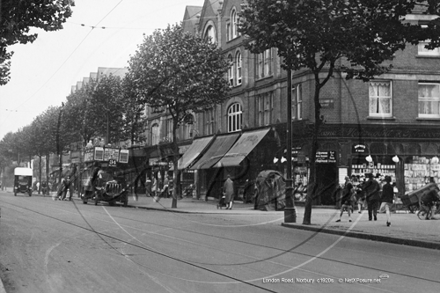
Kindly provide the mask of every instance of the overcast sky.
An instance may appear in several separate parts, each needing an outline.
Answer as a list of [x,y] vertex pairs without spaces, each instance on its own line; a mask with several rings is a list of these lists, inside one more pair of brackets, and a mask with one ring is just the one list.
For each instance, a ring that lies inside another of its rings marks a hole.
[[203,6],[204,0],[75,0],[72,17],[64,24],[64,29],[54,32],[47,32],[41,31],[36,41],[32,44],[16,45],[10,48],[15,52],[12,58],[11,79],[7,85],[0,87],[0,141],[7,132],[16,131],[20,128],[30,124],[32,120],[50,106],[60,106],[70,93],[71,86],[89,76],[90,72],[96,72],[98,67],[124,67],[128,65],[129,56],[134,54],[138,45],[142,42],[143,34],[150,35],[156,28],[164,28],[169,24],[174,24],[182,21],[186,6]]

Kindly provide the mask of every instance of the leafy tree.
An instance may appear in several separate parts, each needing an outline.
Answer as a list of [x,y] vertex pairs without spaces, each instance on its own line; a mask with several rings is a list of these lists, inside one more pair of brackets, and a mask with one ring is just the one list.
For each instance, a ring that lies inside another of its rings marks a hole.
[[123,98],[122,101],[123,110],[124,114],[123,119],[123,127],[122,131],[126,139],[129,139],[132,144],[136,142],[141,142],[145,140],[144,133],[147,122],[146,115],[144,114],[145,106],[141,98],[137,93],[132,80],[128,75],[122,81]]
[[313,196],[316,190],[316,167],[315,163],[319,130],[324,118],[321,114],[319,99],[321,90],[334,73],[345,74],[347,79],[354,78],[366,81],[391,69],[390,61],[394,58],[394,53],[405,48],[408,43],[417,44],[420,40],[431,39],[431,47],[440,46],[439,37],[439,25],[437,20],[432,21],[424,30],[421,25],[404,22],[405,16],[413,11],[416,5],[430,13],[439,13],[438,1],[406,0],[407,1],[359,0],[348,1],[344,0],[248,0],[241,13],[240,32],[250,37],[246,46],[252,53],[260,53],[269,48],[278,48],[278,54],[282,59],[282,67],[290,72],[292,70],[308,69],[314,78],[314,127],[310,160],[311,170],[303,224],[310,224]]
[[120,77],[111,74],[107,76],[105,74],[97,83],[92,94],[92,98],[88,110],[88,118],[93,126],[100,128],[95,128],[101,137],[106,137],[106,143],[119,141],[124,138],[120,131],[123,127],[123,120],[122,83]]
[[[221,103],[226,99],[229,86],[225,78],[229,64],[223,58],[220,50],[213,44],[197,35],[184,32],[181,26],[176,24],[165,29],[155,31],[152,35],[145,37],[143,43],[139,45],[136,52],[129,61],[129,76],[132,80],[137,96],[141,97],[141,102],[152,108],[165,108],[173,120],[173,141],[174,157],[173,162],[175,175],[174,180],[178,179],[178,149],[176,132],[179,126],[192,111],[200,111],[215,104]],[[173,195],[172,208],[177,208],[177,185],[175,181]]]
[[72,12],[71,7],[75,5],[73,0],[35,0],[31,1],[15,0],[0,0],[0,85],[6,84],[9,80],[10,59],[13,53],[7,51],[8,46],[18,43],[25,44],[34,41],[39,34],[30,32],[32,27],[42,29],[46,31],[53,31],[62,29],[62,24],[71,16]]
[[[83,145],[86,145],[88,141],[89,141],[100,134],[101,125],[96,125],[92,122],[97,120],[92,117],[93,113],[98,112],[90,110],[93,106],[92,99],[92,94],[96,84],[96,80],[90,80],[90,82],[84,85],[78,90],[68,96],[65,106],[66,109],[64,117],[66,131],[70,133],[77,141],[81,140]],[[98,115],[102,115],[100,112]]]

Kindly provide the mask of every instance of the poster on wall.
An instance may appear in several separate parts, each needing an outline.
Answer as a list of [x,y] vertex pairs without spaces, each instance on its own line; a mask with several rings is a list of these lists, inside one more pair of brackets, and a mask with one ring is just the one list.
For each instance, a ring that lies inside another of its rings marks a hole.
[[94,149],[92,148],[88,149],[86,149],[84,153],[84,162],[88,162],[93,161],[94,157]]

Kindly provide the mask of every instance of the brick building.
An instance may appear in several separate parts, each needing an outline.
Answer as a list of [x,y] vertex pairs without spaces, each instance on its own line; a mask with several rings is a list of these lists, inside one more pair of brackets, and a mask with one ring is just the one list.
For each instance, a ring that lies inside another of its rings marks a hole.
[[[369,172],[392,175],[400,194],[419,188],[432,176],[438,181],[440,166],[437,158],[440,146],[440,50],[426,50],[422,44],[396,53],[392,71],[368,82],[353,80],[347,81],[336,73],[322,90],[320,101],[325,122],[319,135],[318,165],[317,172],[319,196],[315,199],[315,204],[334,204],[333,192],[337,184],[342,181],[345,175],[360,175]],[[241,0],[223,1],[205,0],[202,7],[187,6],[183,22],[185,31],[202,34],[218,44],[232,64],[227,76],[231,86],[229,100],[195,116],[193,123],[182,127],[179,139],[182,157],[180,164],[184,177],[196,183],[198,195],[218,197],[220,190],[220,185],[227,173],[236,178],[237,190],[241,197],[246,180],[253,180],[259,172],[266,169],[275,169],[285,173],[287,98],[287,74],[282,68],[276,49],[270,49],[261,54],[253,54],[243,48],[243,38],[237,31]],[[306,70],[300,70],[292,73],[292,138],[294,184],[307,185],[309,156],[314,115],[313,95],[314,83],[312,75]],[[151,122],[148,131],[150,150],[148,157],[151,165],[155,161],[167,161],[166,137],[170,133],[165,113],[149,109],[147,114]],[[430,20],[432,16],[415,13],[407,16],[407,20],[417,22]],[[249,146],[243,141],[254,141]],[[299,192],[297,197],[299,201],[303,198]]]

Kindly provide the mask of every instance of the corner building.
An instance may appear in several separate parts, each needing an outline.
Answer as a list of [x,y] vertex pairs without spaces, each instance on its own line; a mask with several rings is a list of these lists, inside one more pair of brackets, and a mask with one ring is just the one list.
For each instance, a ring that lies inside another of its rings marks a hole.
[[[185,30],[202,35],[218,45],[224,53],[224,57],[232,62],[227,75],[231,88],[227,101],[195,116],[193,128],[195,134],[181,159],[180,169],[193,172],[198,196],[218,197],[226,174],[230,174],[235,178],[238,197],[243,196],[246,180],[254,180],[260,171],[270,169],[286,173],[285,153],[286,139],[292,139],[293,171],[294,186],[298,187],[295,196],[297,203],[303,202],[307,184],[314,117],[313,93],[314,81],[310,71],[303,69],[292,73],[292,87],[287,89],[287,74],[281,67],[281,61],[274,47],[260,54],[253,54],[243,48],[243,38],[238,31],[240,6],[244,1],[223,1],[206,0],[201,8],[188,7],[183,21]],[[392,176],[400,195],[424,186],[431,176],[436,182],[440,181],[438,158],[440,143],[440,49],[428,50],[421,44],[417,46],[408,45],[405,51],[398,51],[391,71],[368,82],[356,80],[346,80],[336,72],[322,90],[320,101],[325,122],[320,131],[317,158],[318,195],[314,203],[318,205],[335,205],[334,191],[347,175],[362,175],[369,172]],[[425,22],[431,20],[432,16],[419,14],[415,11],[406,17],[409,22]],[[287,111],[292,111],[292,137],[286,137]],[[287,109],[287,90],[292,90],[292,109]]]

